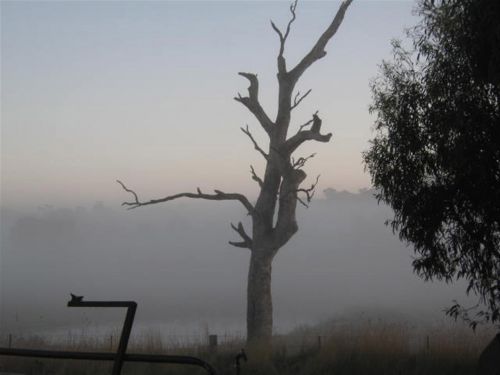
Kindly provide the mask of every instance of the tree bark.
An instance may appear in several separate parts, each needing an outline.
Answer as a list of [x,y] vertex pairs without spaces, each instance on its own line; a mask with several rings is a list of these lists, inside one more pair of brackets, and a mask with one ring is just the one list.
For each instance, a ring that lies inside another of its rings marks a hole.
[[292,100],[293,92],[300,77],[313,63],[326,55],[325,47],[336,32],[342,21],[345,13],[352,0],[343,0],[334,19],[309,52],[293,69],[288,70],[284,54],[285,44],[295,17],[297,0],[289,7],[292,15],[284,33],[271,21],[272,26],[280,38],[280,48],[277,60],[279,92],[277,117],[274,122],[268,116],[259,101],[259,82],[256,74],[242,72],[238,73],[249,81],[248,96],[237,95],[234,99],[244,105],[256,118],[269,137],[269,148],[266,153],[257,143],[248,127],[240,129],[251,139],[255,149],[267,160],[263,179],[259,177],[251,165],[252,179],[259,184],[260,190],[255,206],[241,193],[227,193],[217,190],[210,194],[204,193],[198,188],[196,192],[186,192],[148,201],[141,201],[136,193],[117,180],[121,187],[133,196],[133,201],[122,203],[129,208],[134,208],[171,201],[179,198],[240,201],[252,219],[252,237],[247,234],[242,223],[231,226],[241,238],[240,242],[228,242],[234,246],[251,250],[247,289],[247,342],[255,348],[264,349],[270,346],[272,337],[273,311],[271,292],[271,279],[272,261],[278,250],[286,244],[298,230],[296,215],[297,201],[307,206],[298,194],[305,194],[308,203],[312,198],[319,176],[310,188],[301,188],[301,183],[307,178],[306,173],[300,168],[315,154],[295,160],[292,155],[301,144],[307,141],[329,142],[332,134],[320,134],[322,122],[316,112],[311,120],[301,126],[295,135],[288,137],[292,110],[298,106],[311,90],[301,95],[299,91]]
[[268,255],[253,251],[251,255],[249,267],[247,290],[247,340],[250,345],[269,345],[271,341],[273,322],[273,311],[271,291],[272,258]]

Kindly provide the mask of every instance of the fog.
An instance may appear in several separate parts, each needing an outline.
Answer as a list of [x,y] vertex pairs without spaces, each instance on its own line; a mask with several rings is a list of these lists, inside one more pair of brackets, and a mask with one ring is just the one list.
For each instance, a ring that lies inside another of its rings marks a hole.
[[[45,206],[27,213],[4,207],[1,212],[2,331],[29,333],[78,328],[119,327],[124,312],[69,308],[65,307],[71,292],[89,299],[134,300],[139,303],[136,324],[151,327],[168,327],[169,332],[183,333],[207,330],[218,332],[244,332],[246,281],[249,251],[232,247],[226,241],[238,239],[230,227],[229,222],[248,221],[239,205],[229,202],[206,202],[183,200],[160,205],[130,210],[98,203],[91,207],[62,208]],[[320,322],[347,312],[380,311],[389,314],[402,314],[413,319],[439,319],[443,317],[442,311],[454,298],[464,301],[463,284],[426,283],[413,273],[411,265],[412,250],[398,239],[384,223],[392,214],[387,207],[378,204],[369,190],[355,194],[327,189],[323,199],[314,200],[309,209],[302,208],[298,214],[300,231],[278,254],[273,265],[273,290],[275,331],[285,332],[299,325]]]
[[[123,179],[146,199],[193,189],[214,187],[250,195],[258,187],[249,183],[247,164],[259,165],[260,157],[237,128],[247,122],[255,130],[254,118],[232,98],[247,87],[236,73],[241,70],[259,74],[261,104],[274,115],[277,93],[275,71],[278,42],[269,25],[269,19],[286,26],[289,5],[276,2],[10,2],[2,2],[2,111],[0,236],[0,341],[8,334],[63,333],[73,329],[100,333],[120,326],[125,312],[65,307],[72,293],[93,300],[136,300],[139,306],[134,327],[146,327],[168,333],[244,333],[246,316],[246,281],[250,251],[229,246],[228,241],[240,240],[229,224],[242,221],[250,232],[250,221],[238,203],[181,200],[127,211],[116,199],[131,199],[109,176]],[[299,231],[278,254],[273,264],[274,329],[280,334],[303,324],[316,324],[342,315],[379,314],[417,320],[443,318],[443,310],[455,299],[465,302],[464,284],[425,283],[411,271],[412,249],[399,240],[384,223],[392,211],[376,202],[369,191],[350,193],[329,189],[307,208],[298,207]],[[310,177],[321,173],[323,184],[351,189],[369,184],[369,175],[363,171],[361,157],[371,137],[373,118],[367,111],[371,96],[368,82],[377,74],[379,62],[391,56],[390,40],[417,20],[411,14],[412,2],[354,2],[328,50],[328,57],[308,72],[297,89],[314,91],[295,113],[293,125],[297,128],[318,109],[335,140],[333,147],[304,145],[302,156],[320,151],[322,156],[307,168]],[[335,2],[300,1],[299,14],[285,52],[290,64],[301,59],[332,19],[338,6]],[[96,199],[103,201],[76,208],[80,202]],[[54,202],[52,206],[28,206],[35,202]]]

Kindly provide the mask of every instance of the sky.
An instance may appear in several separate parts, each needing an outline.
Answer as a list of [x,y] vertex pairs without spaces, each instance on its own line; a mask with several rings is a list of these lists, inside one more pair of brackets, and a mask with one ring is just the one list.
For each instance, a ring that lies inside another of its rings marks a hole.
[[[266,136],[250,113],[233,99],[239,92],[245,96],[248,84],[237,73],[241,71],[257,73],[260,81],[260,101],[271,117],[275,117],[277,98],[276,60],[279,44],[269,20],[284,28],[289,18],[288,1],[153,2],[1,1],[1,255],[1,320],[20,329],[61,324],[70,314],[65,307],[68,291],[96,298],[135,298],[141,303],[140,321],[175,319],[184,314],[198,322],[214,324],[219,315],[236,320],[241,329],[244,320],[246,277],[249,255],[226,244],[235,238],[228,223],[248,220],[240,206],[229,202],[184,201],[127,212],[118,205],[129,197],[114,180],[121,179],[146,199],[200,189],[243,193],[255,199],[258,186],[251,178],[250,163],[261,174],[265,163],[239,128],[248,125],[259,143],[266,148]],[[277,329],[327,317],[346,308],[369,305],[412,312],[418,306],[440,316],[452,298],[463,298],[463,285],[426,284],[411,271],[411,251],[384,224],[391,210],[361,196],[357,198],[327,199],[299,213],[300,231],[275,260],[273,280]],[[380,61],[391,57],[390,39],[404,36],[404,29],[416,23],[412,1],[353,1],[341,26],[326,48],[328,53],[302,76],[296,89],[313,91],[293,113],[291,131],[295,131],[318,109],[325,132],[333,132],[332,142],[304,144],[296,157],[318,152],[306,167],[310,183],[321,173],[318,191],[328,188],[353,191],[371,186],[362,164],[362,152],[367,149],[374,117],[368,113],[371,95],[368,82],[376,76]],[[294,66],[309,50],[334,17],[339,2],[300,1],[285,51],[288,66]]]
[[[240,71],[258,73],[261,103],[273,119],[275,115],[277,98],[276,61],[278,38],[269,25],[271,19],[283,29],[289,19],[288,2],[245,1],[71,2],[26,2],[2,1],[1,6],[1,203],[13,207],[35,207],[46,204],[72,207],[102,201],[115,206],[128,197],[114,181],[120,178],[146,199],[186,191],[219,189],[257,196],[257,185],[251,180],[250,163],[262,174],[264,163],[240,129],[247,124],[259,142],[266,148],[266,136],[248,110],[232,99],[239,93],[246,94],[247,82],[236,74]],[[412,1],[353,1],[337,34],[327,46],[327,56],[313,65],[302,77],[297,86],[298,91],[313,90],[294,113],[290,132],[294,131],[318,109],[325,131],[334,133],[329,144],[311,143],[298,150],[296,156],[318,153],[308,166],[309,182],[321,173],[320,190],[329,187],[353,191],[370,185],[370,180],[362,165],[361,154],[368,146],[373,118],[368,112],[370,98],[369,81],[376,76],[380,61],[391,56],[390,39],[403,36],[403,29],[416,23]],[[339,2],[302,1],[284,53],[290,66],[294,66],[310,48],[334,17]]]

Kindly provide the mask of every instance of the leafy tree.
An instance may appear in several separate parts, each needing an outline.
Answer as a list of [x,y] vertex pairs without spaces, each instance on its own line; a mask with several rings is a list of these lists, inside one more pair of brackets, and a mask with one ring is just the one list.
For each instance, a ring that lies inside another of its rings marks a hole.
[[288,68],[284,54],[286,42],[296,15],[297,0],[290,6],[291,18],[283,32],[271,21],[271,26],[278,36],[280,44],[277,59],[277,77],[279,86],[277,115],[273,121],[259,102],[259,83],[256,73],[238,73],[249,81],[248,96],[237,95],[234,99],[246,107],[253,114],[270,141],[267,149],[262,148],[256,141],[248,127],[241,129],[265,160],[265,171],[263,177],[258,176],[254,168],[250,167],[252,179],[260,186],[260,192],[254,205],[243,193],[228,193],[217,190],[212,193],[204,193],[198,188],[196,192],[186,192],[148,201],[141,201],[136,193],[118,181],[126,191],[132,194],[134,200],[123,204],[133,208],[166,202],[181,198],[188,198],[220,201],[227,200],[239,202],[245,209],[252,220],[252,231],[249,235],[241,222],[231,226],[242,239],[237,242],[230,242],[233,246],[249,249],[251,253],[248,277],[247,296],[247,340],[252,343],[266,344],[270,342],[272,334],[272,320],[271,275],[273,258],[298,230],[296,215],[297,203],[307,204],[312,198],[318,179],[309,187],[301,186],[307,176],[302,168],[313,155],[295,158],[292,156],[303,143],[308,141],[329,142],[332,133],[325,134],[321,133],[322,121],[316,113],[292,135],[288,135],[293,110],[309,95],[310,91],[294,93],[296,84],[301,76],[312,64],[326,55],[325,47],[337,31],[352,0],[345,0],[341,4],[333,20],[307,54],[292,68]]
[[379,75],[372,83],[373,102],[370,109],[376,116],[375,135],[364,158],[379,200],[388,203],[394,211],[394,216],[390,223],[401,238],[414,246],[416,256],[413,262],[414,270],[427,280],[439,279],[448,282],[464,278],[468,283],[467,292],[479,296],[478,305],[466,310],[457,303],[448,310],[448,315],[465,317],[474,328],[479,321],[500,323],[500,36],[500,2],[485,0],[422,0],[417,8],[422,20],[418,25],[408,31],[409,47],[398,41],[393,42],[393,61],[382,63]]

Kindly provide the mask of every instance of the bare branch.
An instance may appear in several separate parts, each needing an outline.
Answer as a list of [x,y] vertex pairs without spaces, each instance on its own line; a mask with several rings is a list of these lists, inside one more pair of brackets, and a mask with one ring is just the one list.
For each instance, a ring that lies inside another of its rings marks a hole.
[[257,175],[252,165],[250,165],[251,175],[252,173],[252,179],[258,183],[260,188],[262,188],[263,184],[263,180],[259,177]]
[[[292,110],[298,106],[302,100],[306,98],[310,93],[313,90],[309,89],[305,94],[301,96],[300,95],[300,91],[298,91],[294,99],[294,103],[291,107],[290,110]],[[298,97],[300,96],[300,98]]]
[[296,13],[295,13],[298,2],[298,0],[295,0],[290,6],[290,8],[289,8],[292,15],[292,16],[289,22],[288,22],[286,31],[284,37],[285,42],[290,32],[291,26],[291,24],[295,21],[296,17]]
[[243,242],[228,242],[234,246],[239,247],[245,247],[251,249],[252,249],[253,242],[250,236],[247,235],[241,222],[239,222],[237,227],[231,223],[231,228],[237,232],[243,240]]
[[247,243],[243,241],[241,242],[228,241],[229,244],[236,247],[243,248],[248,248],[248,247]]
[[302,131],[303,129],[311,124],[312,124],[313,120],[312,118],[311,120],[307,121],[307,122],[300,126],[298,132]]
[[305,193],[306,195],[307,202],[310,203],[315,193],[315,189],[318,183],[320,176],[321,175],[318,175],[314,183],[307,189],[302,188],[297,190],[297,194],[299,192]]
[[274,31],[278,34],[280,41],[280,48],[278,56],[278,69],[279,73],[286,73],[286,63],[285,59],[283,55],[286,41],[290,32],[291,28],[291,24],[295,21],[296,17],[296,13],[295,12],[297,5],[298,0],[295,0],[290,6],[291,18],[288,23],[284,35],[281,31],[274,23],[271,19],[271,25]]
[[238,74],[243,77],[250,81],[250,85],[248,89],[249,95],[249,96],[252,100],[256,100],[258,97],[258,90],[259,86],[258,79],[256,74],[243,72],[239,72]]
[[[300,127],[299,131],[293,136],[288,139],[285,143],[284,147],[287,152],[291,153],[295,150],[304,142],[308,140],[315,140],[319,142],[327,142],[331,139],[332,133],[324,134],[320,133],[322,121],[319,117],[316,112],[313,116],[312,120],[309,121]],[[303,130],[303,128],[307,126],[312,123],[311,130]]]
[[312,118],[308,121],[307,122],[300,126],[298,132],[302,131],[304,128],[312,124],[314,120],[314,115],[317,115],[318,113],[318,111],[317,111],[313,114],[313,118]]
[[306,208],[309,208],[309,205],[303,201],[300,197],[297,196],[297,201],[301,204]]
[[344,0],[341,4],[332,22],[318,40],[307,55],[289,72],[293,80],[296,81],[309,66],[326,55],[325,47],[330,39],[334,36],[343,20],[346,11],[353,0]]
[[259,85],[257,75],[252,73],[239,72],[238,74],[244,77],[249,80],[250,84],[248,88],[249,96],[244,98],[240,93],[233,99],[243,104],[256,118],[267,133],[270,134],[273,130],[273,123],[264,110],[259,102],[258,97],[258,91]]
[[298,169],[302,168],[309,159],[313,158],[316,154],[317,153],[313,153],[306,157],[299,157],[296,161],[292,159],[292,166],[294,169]]
[[[283,42],[284,37],[282,32],[279,29],[274,23],[272,20],[270,22],[273,29],[278,35],[280,40],[281,45]],[[280,52],[281,54],[281,49]]]
[[139,204],[139,200],[138,196],[134,191],[127,188],[124,184],[124,183],[119,180],[116,180],[116,182],[120,184],[125,191],[131,193],[134,197],[134,202],[137,204]]
[[166,202],[185,197],[186,198],[198,199],[213,200],[223,201],[224,200],[235,200],[241,202],[251,215],[255,214],[255,209],[248,199],[243,194],[237,193],[225,193],[216,189],[214,194],[203,194],[199,188],[197,188],[197,193],[181,193],[169,196],[163,198],[150,200],[151,201],[142,202],[138,199],[138,195],[132,190],[126,187],[121,181],[117,180],[117,181],[127,193],[131,193],[134,197],[134,201],[130,202],[123,202],[121,206],[128,206],[128,209],[133,209],[139,207],[161,203]]
[[269,158],[268,154],[267,154],[262,150],[253,137],[249,129],[248,125],[246,125],[246,128],[240,128],[244,134],[245,133],[248,136],[254,145],[254,147],[258,152],[262,154],[265,159],[268,160]]

